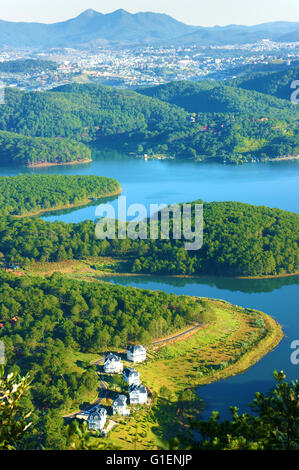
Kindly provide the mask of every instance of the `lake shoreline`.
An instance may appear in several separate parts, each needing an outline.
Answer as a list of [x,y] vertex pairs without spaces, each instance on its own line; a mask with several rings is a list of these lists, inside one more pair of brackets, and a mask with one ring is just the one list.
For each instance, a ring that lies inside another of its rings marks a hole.
[[15,216],[18,218],[30,217],[34,217],[38,216],[42,214],[64,210],[83,207],[87,206],[93,202],[99,200],[112,197],[115,196],[119,196],[122,192],[122,188],[121,188],[117,191],[110,193],[94,198],[92,198],[92,197],[80,202],[72,204],[67,204],[59,206],[53,207],[54,208],[41,209],[35,212],[32,212]]
[[64,162],[56,163],[52,162],[32,163],[25,165],[29,168],[38,168],[49,167],[58,166],[71,165],[86,164],[91,163],[94,161],[91,159],[86,159],[84,160],[77,160],[69,162]]
[[[244,372],[263,358],[278,346],[284,336],[281,325],[272,317],[257,310],[248,310],[234,306],[228,302],[200,297],[198,300],[206,301],[216,316],[211,318],[204,324],[190,335],[175,338],[175,345],[170,341],[170,345],[165,341],[158,350],[150,348],[147,362],[136,365],[146,387],[151,391],[152,399],[151,404],[157,412],[153,426],[158,425],[163,428],[165,433],[172,432],[169,420],[159,416],[159,407],[166,405],[167,415],[177,419],[179,410],[178,399],[181,392],[187,389],[200,392],[200,387],[214,383]],[[249,332],[257,331],[258,338],[250,347],[239,356],[237,350],[227,349],[232,341],[232,346],[246,338]],[[120,423],[110,436],[112,442],[116,445],[123,444],[121,439],[123,427]],[[264,334],[259,333],[252,324],[259,317],[263,318],[266,330]],[[160,390],[163,385],[170,393],[172,397],[161,402]],[[185,421],[181,412],[179,428],[184,430]],[[231,360],[227,367],[219,368],[223,361],[228,361]],[[131,423],[125,423],[129,427],[135,424],[134,419]],[[142,449],[146,448],[146,441],[142,444]],[[147,422],[146,415],[143,422]]]
[[217,278],[222,278],[244,280],[255,280],[276,279],[288,277],[291,277],[299,275],[299,271],[292,273],[285,273],[276,275],[256,276],[230,276],[210,274],[206,273],[206,274],[197,275],[171,274],[147,273],[104,273],[100,275],[103,277],[148,277],[157,276],[163,278],[163,277],[167,278],[180,279],[200,279],[205,277],[210,276]]

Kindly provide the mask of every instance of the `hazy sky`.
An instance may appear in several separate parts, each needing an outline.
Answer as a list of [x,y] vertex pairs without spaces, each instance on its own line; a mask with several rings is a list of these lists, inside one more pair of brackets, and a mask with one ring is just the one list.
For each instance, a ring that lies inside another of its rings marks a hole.
[[150,11],[166,13],[183,22],[195,25],[222,25],[234,23],[239,24],[254,24],[271,21],[299,21],[299,0],[293,0],[112,0],[106,1],[98,0],[0,0],[0,19],[12,21],[36,21],[49,23],[64,20],[76,16],[84,10],[91,8],[103,13],[107,13],[122,8],[133,13],[140,11]]

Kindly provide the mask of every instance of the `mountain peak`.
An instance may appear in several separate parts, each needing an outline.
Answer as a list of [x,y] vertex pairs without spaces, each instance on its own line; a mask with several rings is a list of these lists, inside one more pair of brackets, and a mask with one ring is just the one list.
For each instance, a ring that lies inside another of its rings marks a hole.
[[92,17],[93,16],[100,13],[98,13],[98,12],[92,9],[88,9],[86,10],[83,12],[82,12],[80,16]]
[[125,15],[123,14],[129,15],[130,13],[123,9],[117,9],[119,10],[115,10],[112,14],[121,15],[119,14]]

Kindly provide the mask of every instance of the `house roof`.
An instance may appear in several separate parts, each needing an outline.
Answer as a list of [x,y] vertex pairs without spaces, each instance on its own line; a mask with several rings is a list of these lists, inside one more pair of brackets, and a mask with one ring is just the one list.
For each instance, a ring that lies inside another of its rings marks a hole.
[[142,353],[146,352],[145,348],[141,345],[131,345],[127,347],[127,351],[133,353]]
[[140,375],[138,371],[137,371],[133,368],[126,368],[123,372],[123,374],[127,376],[127,377],[138,376],[139,378],[139,374]]
[[104,360],[105,364],[107,362],[115,361],[113,362],[121,362],[121,358],[115,354],[113,353],[108,353],[105,357],[105,362]]
[[88,420],[94,420],[99,419],[99,420],[105,417],[106,417],[107,413],[106,409],[102,407],[96,407],[89,415]]
[[144,385],[140,384],[141,385],[134,385],[134,384],[130,386],[129,391],[130,393],[134,392],[145,394],[143,393],[147,393],[147,389]]
[[121,407],[126,405],[127,401],[127,397],[124,395],[120,395],[114,400],[113,405],[115,407],[121,406],[119,407]]

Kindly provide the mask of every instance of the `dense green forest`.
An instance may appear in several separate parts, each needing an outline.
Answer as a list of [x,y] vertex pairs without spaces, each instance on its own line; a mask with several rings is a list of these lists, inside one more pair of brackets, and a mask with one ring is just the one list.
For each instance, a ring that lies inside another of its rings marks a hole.
[[48,92],[23,92],[19,90],[6,89],[5,104],[1,106],[0,129],[15,132],[25,135],[40,137],[71,137],[79,139],[93,140],[97,137],[123,134],[132,132],[136,134],[148,129],[152,132],[162,132],[163,128],[169,123],[179,129],[180,123],[186,120],[187,113],[180,109],[159,101],[151,99],[127,90],[119,90],[100,85],[74,85],[61,86]]
[[13,132],[0,131],[0,165],[12,165],[10,164],[20,165],[51,164],[59,164],[72,162],[74,161],[78,162],[91,159],[91,150],[84,144],[80,142],[68,139],[52,138],[34,137],[24,136]]
[[154,292],[99,283],[86,283],[69,280],[56,274],[49,279],[20,278],[0,273],[0,340],[4,341],[6,348],[6,361],[9,371],[29,372],[32,380],[32,387],[29,394],[22,402],[22,410],[33,411],[31,419],[36,426],[36,431],[30,434],[30,438],[36,448],[37,444],[53,449],[66,447],[64,422],[62,418],[63,410],[82,405],[82,397],[91,392],[96,397],[98,386],[98,378],[95,365],[90,365],[88,360],[78,359],[78,352],[102,354],[111,348],[122,348],[131,342],[147,344],[153,339],[176,331],[192,320],[199,320],[203,309],[201,301],[183,296],[179,297],[160,292]]
[[99,198],[115,194],[120,192],[120,185],[116,180],[109,178],[97,176],[33,175],[22,175],[11,177],[0,177],[0,206],[2,215],[23,215],[27,213],[35,213],[41,210],[45,210],[61,206],[77,204],[81,202],[85,202],[91,198]]
[[206,80],[205,81],[195,82],[179,81],[155,87],[150,87],[138,90],[139,93],[179,106],[191,113],[211,113],[248,114],[253,116],[274,117],[283,119],[290,119],[296,117],[296,111],[291,103],[277,98],[268,94],[262,94],[254,90],[250,90],[229,86],[225,82]]
[[294,80],[298,80],[299,74],[299,65],[295,66],[291,66],[280,71],[252,73],[239,77],[236,79],[226,81],[227,84],[248,90],[252,90],[274,96],[278,98],[289,100],[292,91],[291,84]]
[[22,73],[35,72],[47,70],[56,70],[58,65],[56,62],[44,60],[36,59],[26,59],[22,60],[13,60],[2,62],[0,64],[0,72],[11,73]]
[[171,240],[167,241],[160,240],[156,242],[148,241],[140,241],[139,255],[133,266],[133,272],[144,272],[170,274],[211,274],[231,276],[247,276],[274,275],[299,271],[299,215],[277,209],[234,202],[204,203],[203,225],[204,235],[203,247],[197,251],[185,251],[182,241]]
[[[0,123],[0,130],[37,138],[73,139],[83,143],[93,142],[100,148],[121,148],[125,151],[140,153],[173,155],[179,158],[194,158],[200,161],[211,158],[229,162],[238,162],[259,160],[297,154],[299,150],[298,123],[298,113],[296,107],[287,100],[253,90],[246,90],[233,83],[229,85],[222,82],[208,80],[200,82],[177,82],[136,91],[120,90],[100,85],[67,85],[56,88],[48,92],[24,92],[19,90],[7,89],[5,103],[1,106]],[[44,151],[47,156],[43,158],[43,151],[33,152],[35,161],[51,158],[50,153],[58,154],[59,150]],[[76,155],[87,152],[68,141]],[[31,159],[28,151],[25,160]],[[4,148],[3,155],[8,152]]]
[[63,261],[69,259],[80,259],[92,256],[114,256],[128,259],[130,270],[137,273],[186,274],[192,275],[210,274],[226,276],[252,276],[275,275],[298,272],[299,268],[299,215],[281,210],[235,202],[214,202],[204,204],[204,245],[199,251],[185,251],[183,240],[118,240],[97,240],[95,234],[95,224],[91,221],[82,222],[77,224],[53,223],[38,219],[7,217],[0,218],[0,251],[8,262],[27,263],[33,260],[45,262]]
[[220,82],[206,80],[199,82],[174,82],[169,84],[137,90],[141,93],[183,108],[191,114],[188,118],[193,125],[182,127],[179,132],[168,133],[164,142],[157,146],[160,152],[169,152],[181,157],[190,156],[201,160],[212,158],[230,162],[237,162],[257,160],[264,160],[285,155],[295,155],[299,153],[298,114],[296,107],[290,101],[291,89],[289,88],[288,101],[255,91],[250,91],[234,86],[229,86]]

